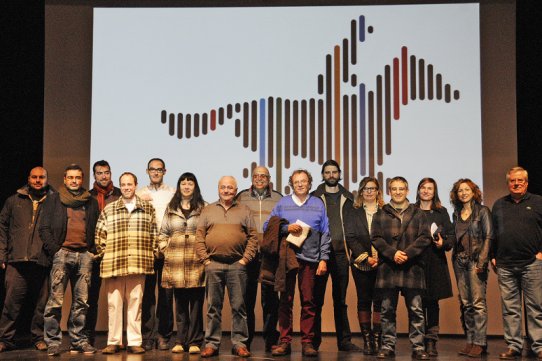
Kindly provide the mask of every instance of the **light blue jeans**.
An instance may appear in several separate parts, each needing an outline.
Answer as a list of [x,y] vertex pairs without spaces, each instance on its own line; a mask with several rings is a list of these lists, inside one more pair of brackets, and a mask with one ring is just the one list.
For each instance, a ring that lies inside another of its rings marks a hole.
[[480,273],[476,273],[476,262],[467,257],[456,256],[453,261],[453,265],[458,287],[459,294],[463,309],[463,314],[466,331],[467,343],[474,344],[484,347],[486,346],[487,324],[487,313],[486,294],[488,273],[486,269]]
[[533,263],[521,268],[498,268],[498,281],[501,294],[504,336],[506,342],[509,348],[519,352],[523,349],[522,326],[522,290],[526,310],[528,330],[529,335],[532,340],[532,350],[536,353],[542,351],[542,260],[535,259]]
[[395,347],[397,338],[396,327],[396,313],[397,309],[399,292],[403,294],[405,300],[405,304],[408,312],[409,326],[409,338],[411,345],[413,351],[425,350],[424,340],[425,334],[425,322],[422,301],[422,297],[419,291],[407,289],[395,289],[393,290],[386,290],[382,293],[381,316],[382,338],[382,349],[395,351]]
[[221,326],[222,318],[222,311],[225,293],[225,288],[227,288],[231,307],[232,319],[231,340],[233,348],[246,347],[248,338],[248,332],[247,315],[244,301],[246,289],[247,278],[246,267],[237,262],[230,264],[217,262],[213,260],[205,269],[207,280],[206,290],[208,307],[207,308],[207,319],[208,323],[205,338],[206,347],[210,347],[215,349],[219,349],[221,340],[222,330]]
[[44,314],[44,339],[48,346],[60,346],[62,339],[62,334],[60,325],[63,301],[66,288],[69,280],[72,290],[72,300],[70,313],[68,323],[68,331],[71,341],[71,347],[77,347],[84,343],[88,342],[87,337],[83,332],[88,308],[88,291],[90,284],[90,279],[92,268],[92,254],[88,252],[76,252],[67,250],[62,248],[54,255],[52,267],[50,275],[50,291]]

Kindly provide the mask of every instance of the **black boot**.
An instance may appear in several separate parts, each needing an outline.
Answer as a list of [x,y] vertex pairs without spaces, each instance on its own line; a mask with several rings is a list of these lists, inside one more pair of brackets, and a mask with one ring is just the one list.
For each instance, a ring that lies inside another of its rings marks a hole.
[[380,348],[381,350],[382,342],[382,331],[380,330],[377,331],[373,330],[373,343],[372,341],[373,346],[372,347],[375,351],[375,353],[379,352]]
[[362,330],[363,346],[363,354],[366,355],[371,355],[375,354],[375,351],[373,347],[373,335],[371,331],[367,328],[363,328]]
[[427,341],[426,339],[426,351],[430,357],[436,357],[438,356],[437,345],[436,347],[437,341],[432,339],[428,339]]

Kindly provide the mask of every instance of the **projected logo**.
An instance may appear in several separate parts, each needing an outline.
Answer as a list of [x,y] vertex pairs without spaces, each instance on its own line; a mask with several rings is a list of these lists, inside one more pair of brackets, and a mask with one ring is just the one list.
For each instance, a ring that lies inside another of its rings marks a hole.
[[389,63],[384,66],[382,74],[376,75],[374,83],[369,85],[358,81],[356,73],[352,72],[353,66],[358,64],[358,45],[366,42],[366,37],[374,31],[373,26],[367,26],[365,17],[361,16],[356,20],[351,21],[349,38],[344,38],[341,44],[335,45],[332,52],[325,56],[325,69],[316,77],[317,97],[305,99],[288,99],[280,97],[269,97],[223,105],[202,113],[189,113],[161,111],[160,121],[167,126],[169,135],[182,141],[187,139],[202,137],[212,132],[219,132],[226,121],[235,121],[234,134],[224,134],[242,143],[243,147],[255,153],[255,161],[243,168],[243,176],[248,179],[252,168],[259,164],[274,169],[275,189],[287,194],[292,191],[283,179],[283,170],[297,167],[294,163],[294,157],[300,157],[321,165],[328,159],[335,159],[341,164],[344,187],[348,188],[367,175],[377,177],[383,185],[386,176],[376,168],[384,164],[385,155],[392,155],[392,119],[397,122],[401,116],[401,108],[416,100],[441,101],[447,103],[460,99],[460,90],[453,90],[431,63],[410,53],[408,47],[403,46]]

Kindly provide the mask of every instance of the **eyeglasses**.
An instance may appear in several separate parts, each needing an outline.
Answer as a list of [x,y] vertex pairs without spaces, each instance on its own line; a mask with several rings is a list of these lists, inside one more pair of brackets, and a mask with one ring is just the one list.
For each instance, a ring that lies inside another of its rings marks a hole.
[[265,174],[253,174],[252,177],[254,179],[266,179],[270,177],[269,175]]
[[165,169],[163,168],[148,168],[148,172],[151,173],[164,173]]
[[301,181],[296,181],[292,183],[297,186],[298,185],[303,185],[308,184],[308,181],[306,180],[299,180]]
[[369,193],[377,191],[379,189],[376,187],[363,187],[362,190],[363,191],[367,193]]

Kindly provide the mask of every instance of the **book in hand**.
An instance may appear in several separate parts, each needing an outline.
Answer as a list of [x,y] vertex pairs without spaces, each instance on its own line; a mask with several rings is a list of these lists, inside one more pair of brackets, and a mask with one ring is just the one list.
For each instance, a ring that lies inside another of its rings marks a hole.
[[310,231],[311,227],[299,219],[294,223],[299,225],[302,227],[302,231],[300,235],[299,236],[295,236],[291,233],[287,236],[286,240],[297,247],[300,248],[307,237]]

